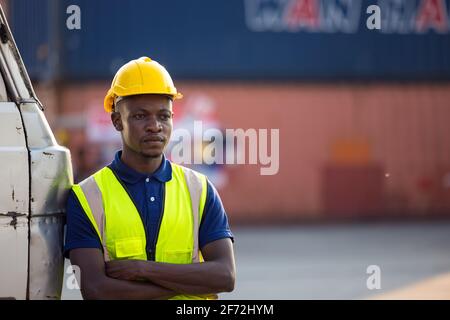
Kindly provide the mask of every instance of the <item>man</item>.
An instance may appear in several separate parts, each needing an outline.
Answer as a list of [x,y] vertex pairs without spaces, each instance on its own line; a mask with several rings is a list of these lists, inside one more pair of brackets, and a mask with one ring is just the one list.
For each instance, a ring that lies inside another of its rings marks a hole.
[[233,238],[221,200],[215,189],[204,175],[168,161],[163,153],[172,133],[172,101],[183,97],[177,91],[168,72],[158,63],[145,56],[127,63],[119,69],[105,98],[104,105],[106,111],[111,113],[112,124],[121,135],[123,150],[117,153],[112,163],[73,187],[67,203],[67,230],[64,256],[69,256],[72,264],[79,266],[81,273],[81,291],[84,299],[209,299],[217,297],[217,293],[234,290],[235,267],[232,243]]

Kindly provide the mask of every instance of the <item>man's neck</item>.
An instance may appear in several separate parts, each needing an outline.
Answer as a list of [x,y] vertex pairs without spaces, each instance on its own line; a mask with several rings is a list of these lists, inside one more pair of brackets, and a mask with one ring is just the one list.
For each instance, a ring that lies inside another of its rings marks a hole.
[[163,157],[162,155],[158,157],[153,158],[147,157],[143,157],[142,155],[131,152],[127,152],[124,148],[121,155],[121,161],[129,167],[133,169],[138,172],[145,174],[152,174],[160,167]]

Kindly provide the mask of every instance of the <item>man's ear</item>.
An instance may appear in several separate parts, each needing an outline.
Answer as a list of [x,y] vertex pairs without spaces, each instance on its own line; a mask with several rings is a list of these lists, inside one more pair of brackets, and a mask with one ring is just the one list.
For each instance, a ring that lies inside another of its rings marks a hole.
[[123,126],[120,113],[118,112],[112,112],[111,115],[111,120],[114,126],[117,131],[121,131],[123,130]]

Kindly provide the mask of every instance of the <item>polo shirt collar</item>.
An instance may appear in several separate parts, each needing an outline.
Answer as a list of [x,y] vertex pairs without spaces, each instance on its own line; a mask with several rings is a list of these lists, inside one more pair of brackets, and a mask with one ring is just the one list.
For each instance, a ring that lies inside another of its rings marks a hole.
[[146,174],[138,172],[125,164],[121,159],[122,152],[121,150],[115,153],[115,157],[113,161],[110,166],[119,177],[124,182],[133,184],[147,178],[154,178],[159,181],[164,183],[172,179],[172,170],[171,165],[169,159],[168,161],[163,153],[162,161],[160,167],[152,174]]

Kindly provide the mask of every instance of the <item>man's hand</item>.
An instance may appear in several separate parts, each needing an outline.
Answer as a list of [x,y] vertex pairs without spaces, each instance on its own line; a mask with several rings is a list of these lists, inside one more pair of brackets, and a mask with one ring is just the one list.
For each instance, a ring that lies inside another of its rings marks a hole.
[[105,267],[106,275],[112,278],[123,280],[127,280],[136,281],[143,280],[140,274],[140,270],[142,270],[142,264],[140,260],[115,260],[111,261],[107,261]]

